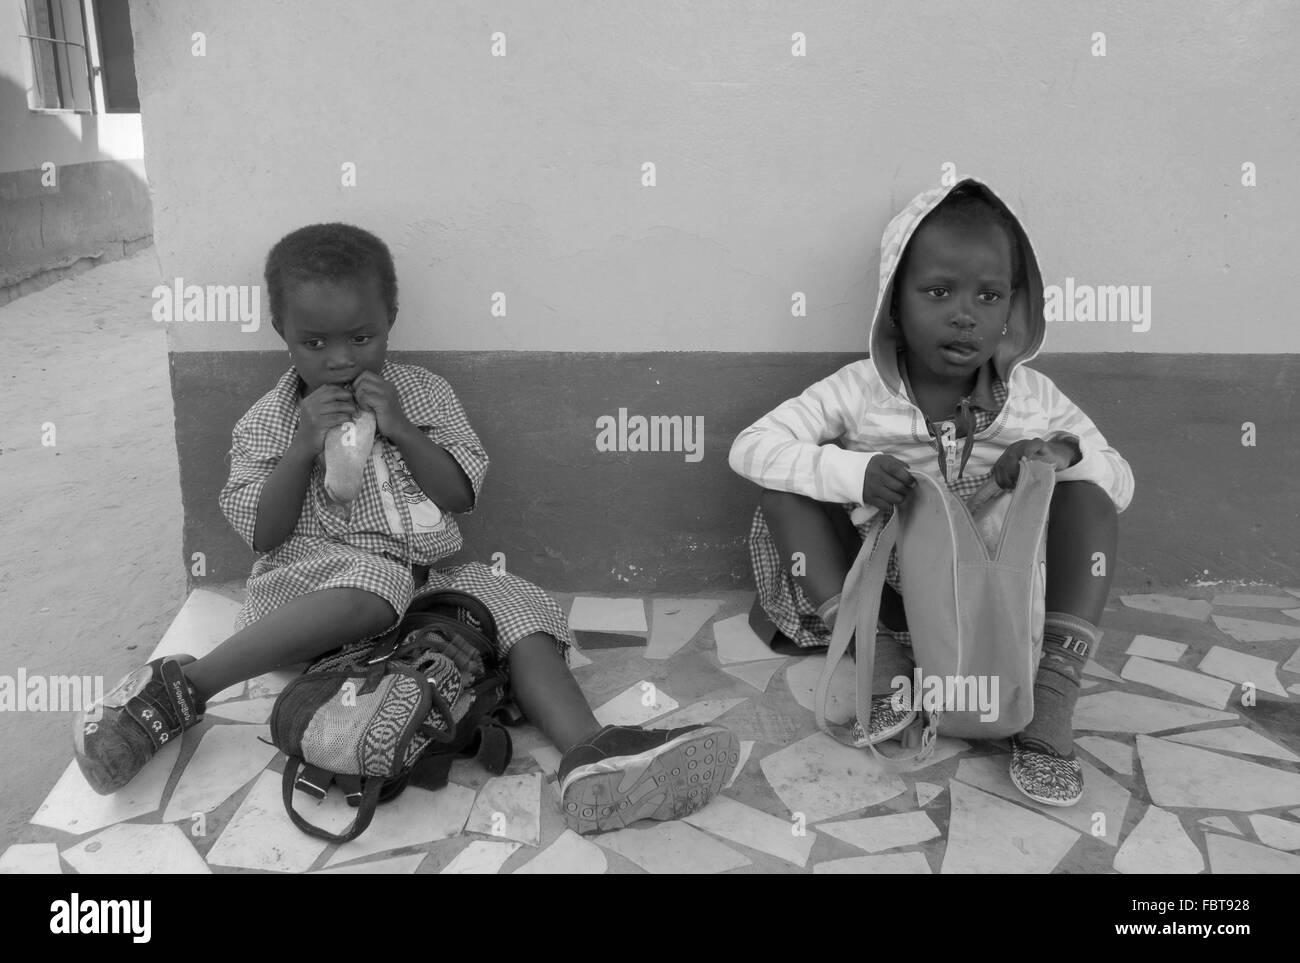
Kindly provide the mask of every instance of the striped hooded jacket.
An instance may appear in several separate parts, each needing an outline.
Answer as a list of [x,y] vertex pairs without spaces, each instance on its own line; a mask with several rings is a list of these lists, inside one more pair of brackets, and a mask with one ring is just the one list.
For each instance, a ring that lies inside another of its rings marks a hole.
[[1134,484],[1131,468],[1082,410],[1057,388],[1050,378],[1024,365],[1038,354],[1045,336],[1043,285],[1039,266],[1023,226],[1001,199],[979,181],[969,177],[950,188],[936,188],[918,195],[888,224],[882,239],[879,291],[871,329],[869,357],[849,364],[779,406],[739,434],[730,449],[729,464],[735,472],[765,488],[804,495],[820,501],[858,506],[853,518],[860,524],[879,514],[877,509],[861,504],[865,471],[872,457],[883,452],[902,460],[911,470],[939,474],[938,461],[923,412],[914,404],[901,380],[896,355],[899,345],[888,315],[895,274],[901,255],[922,220],[959,184],[969,184],[1011,214],[1024,268],[1023,290],[1015,293],[1007,332],[992,360],[996,376],[1005,383],[1009,396],[990,426],[975,434],[963,477],[987,476],[1004,450],[1015,442],[1035,438],[1050,440],[1074,436],[1082,457],[1072,467],[1057,472],[1057,481],[1093,481],[1108,493],[1119,512],[1131,502]]

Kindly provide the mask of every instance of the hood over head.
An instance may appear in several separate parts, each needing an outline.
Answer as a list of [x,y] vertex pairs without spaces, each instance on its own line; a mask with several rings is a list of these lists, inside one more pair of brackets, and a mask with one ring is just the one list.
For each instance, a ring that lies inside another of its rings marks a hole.
[[990,188],[975,178],[966,177],[950,187],[935,188],[917,195],[889,223],[882,237],[879,292],[870,334],[870,356],[882,380],[893,393],[904,394],[897,362],[897,351],[900,345],[897,329],[890,322],[889,312],[895,278],[904,251],[922,222],[953,192],[962,187],[980,195],[1007,214],[1019,249],[1020,276],[1013,294],[1007,335],[1003,337],[992,359],[996,376],[1005,382],[1017,366],[1035,357],[1041,348],[1045,334],[1043,283],[1038,263],[1027,235],[1015,214]]

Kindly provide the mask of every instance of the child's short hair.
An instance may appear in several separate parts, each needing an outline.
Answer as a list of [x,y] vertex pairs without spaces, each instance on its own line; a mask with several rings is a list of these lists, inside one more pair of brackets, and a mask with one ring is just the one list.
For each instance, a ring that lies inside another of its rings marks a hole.
[[[1012,289],[1021,289],[1023,266],[1015,219],[1007,210],[991,201],[972,184],[962,184],[955,188],[923,219],[922,224],[932,222],[943,222],[967,224],[1000,224],[1005,228],[1011,249]],[[894,275],[896,279],[901,278],[905,269],[911,243],[903,253]],[[895,283],[891,305],[891,315],[896,316],[897,310],[898,287]]]
[[379,280],[390,328],[397,314],[397,286],[394,262],[387,246],[374,234],[353,225],[335,222],[310,225],[287,234],[276,243],[268,254],[264,272],[273,326],[283,337],[283,312],[286,290],[291,284],[313,280],[336,281],[373,275]]

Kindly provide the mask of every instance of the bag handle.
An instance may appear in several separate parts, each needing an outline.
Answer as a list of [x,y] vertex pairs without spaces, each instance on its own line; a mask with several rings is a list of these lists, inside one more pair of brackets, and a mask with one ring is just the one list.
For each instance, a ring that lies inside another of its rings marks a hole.
[[362,781],[362,796],[358,806],[358,811],[351,824],[339,834],[331,833],[309,822],[296,811],[293,804],[293,793],[299,770],[306,766],[301,758],[291,757],[286,763],[282,779],[282,797],[285,808],[295,826],[307,834],[336,843],[346,843],[358,837],[368,827],[374,816],[384,781],[378,777],[365,777]]
[[[876,638],[881,593],[885,582],[889,556],[897,543],[900,511],[896,509],[885,525],[874,545],[864,544],[846,577],[841,595],[840,610],[844,616],[836,622],[823,671],[815,693],[814,710],[818,727],[842,743],[856,747],[851,726],[829,724],[825,715],[831,680],[836,667],[846,653],[850,639],[856,634],[855,673],[855,702],[857,721],[869,735]],[[885,772],[903,772],[912,770],[912,763],[923,760],[931,754],[936,734],[937,718],[923,731],[921,745],[916,751],[892,757],[883,756],[870,742],[866,747]]]

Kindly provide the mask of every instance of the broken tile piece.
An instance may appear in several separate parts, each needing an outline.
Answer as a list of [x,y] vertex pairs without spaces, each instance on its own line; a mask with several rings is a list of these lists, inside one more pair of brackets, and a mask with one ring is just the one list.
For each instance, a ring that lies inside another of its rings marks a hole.
[[1188,647],[1186,644],[1147,635],[1137,635],[1127,648],[1126,653],[1131,656],[1136,656],[1163,661],[1177,662]]
[[54,843],[39,843],[37,844],[12,844],[0,857],[0,875],[11,874],[63,874],[57,847]]
[[644,657],[650,660],[668,659],[693,638],[704,624],[713,616],[722,604],[722,599],[665,599],[657,598],[652,601],[652,613],[649,642]]
[[553,843],[528,862],[514,871],[515,874],[604,874],[608,866],[606,858],[600,848],[567,828]]
[[1211,613],[1211,604],[1203,600],[1184,599],[1173,596],[1154,594],[1138,595],[1121,596],[1121,600],[1125,606],[1134,609],[1201,621],[1205,621]]
[[155,811],[160,807],[163,793],[183,743],[184,736],[173,740],[153,757],[135,778],[113,795],[100,795],[91,788],[82,775],[75,761],[71,762],[31,819],[32,824],[54,828],[76,835],[81,835]]
[[571,645],[568,649],[568,666],[572,669],[590,665],[592,664],[592,660],[585,655],[576,645]]
[[[841,725],[856,717],[856,686],[855,665],[852,659],[844,658],[837,665],[828,692],[826,712],[828,722]],[[785,673],[786,683],[795,699],[804,709],[814,713],[816,687],[826,664],[826,656],[820,655],[801,657],[792,661]]]
[[1161,689],[1213,709],[1224,709],[1236,687],[1227,682],[1164,663],[1138,657],[1130,657],[1124,667],[1121,674],[1124,679]]
[[[1009,773],[1009,754],[995,755],[964,759],[958,765],[955,779],[1037,811],[1059,821],[1112,847],[1118,846],[1118,838],[1131,798],[1129,791],[1084,759],[1080,758],[1084,777],[1084,794],[1077,804],[1069,807],[1048,806],[1028,799],[1012,784]],[[1104,826],[1094,819],[1099,812],[1104,818]],[[1104,830],[1099,836],[1093,832],[1099,829]]]
[[755,745],[755,741],[745,740],[740,741],[740,748],[738,761],[730,779],[725,784],[724,789],[730,788],[734,783],[744,768],[751,753]]
[[272,761],[278,749],[259,740],[269,738],[269,729],[263,726],[219,725],[208,729],[183,771],[164,812],[162,822],[169,823],[182,819],[189,820],[197,813],[209,813],[250,781]]
[[247,681],[247,694],[250,699],[270,698],[278,695],[287,685],[291,681],[301,675],[304,667],[298,666],[275,670]]
[[588,651],[595,651],[624,648],[639,648],[645,645],[645,636],[621,633],[598,632],[579,630],[573,630],[572,634],[574,641]]
[[760,766],[772,789],[792,813],[803,812],[808,823],[816,823],[879,804],[902,793],[907,788],[900,779],[886,772],[867,754],[838,742],[827,734],[818,732],[762,758]]
[[717,657],[720,663],[725,664],[743,662],[772,660],[774,654],[772,649],[759,638],[749,626],[747,615],[744,613],[713,623],[713,630],[716,646]]
[[1074,830],[1036,813],[956,780],[950,780],[951,811],[948,839],[940,872],[944,874],[975,873],[1050,873],[1072,847],[1079,835]]
[[330,874],[387,875],[413,875],[426,857],[428,853],[415,853],[382,859],[350,863],[346,865],[314,871],[307,875]]
[[1152,804],[1118,850],[1113,863],[1114,870],[1124,874],[1199,874],[1205,867],[1203,858],[1193,841],[1187,836],[1178,817]]
[[1198,808],[1242,812],[1269,809],[1300,803],[1300,775],[1171,741],[1139,735],[1137,745],[1147,788],[1152,802],[1164,808]]
[[644,602],[641,598],[602,598],[586,596],[579,596],[574,598],[569,617],[570,630],[635,634],[644,635],[647,631]]
[[1300,823],[1281,819],[1276,816],[1257,814],[1250,816],[1251,824],[1259,841],[1275,849],[1290,851],[1300,850]]
[[1123,691],[1109,691],[1079,697],[1074,716],[1074,729],[1126,733],[1149,733],[1212,722],[1236,720],[1236,715]]
[[1243,874],[1300,875],[1300,857],[1231,836],[1211,834],[1205,837],[1212,872],[1217,875]]
[[930,865],[922,852],[910,851],[905,853],[838,859],[815,864],[813,868],[814,874],[850,874],[854,875],[869,874],[931,874]]
[[[910,771],[915,772],[924,770],[943,762],[970,749],[970,742],[952,737],[938,736],[931,754],[924,762],[919,764],[913,763]],[[876,745],[876,750],[883,756],[891,758],[912,754],[915,750],[903,747],[896,739]]]
[[206,711],[208,715],[241,723],[263,725],[268,722],[276,700],[273,696],[249,700],[230,701],[216,705],[209,705]]
[[803,833],[796,835],[794,831],[800,824],[773,816],[725,796],[717,796],[711,803],[695,813],[682,817],[687,823],[730,841],[804,867],[818,835],[805,824],[812,821],[805,816]]
[[445,787],[435,792],[410,786],[398,797],[378,807],[372,823],[360,837],[342,845],[331,855],[327,865],[332,866],[378,853],[440,840],[454,836],[462,831],[476,796],[474,790],[449,782]]
[[785,712],[768,706],[759,701],[751,700],[735,710],[728,721],[728,726],[739,738],[776,746],[786,746],[798,737],[799,728]]
[[1283,614],[1300,621],[1300,608],[1294,608],[1292,609],[1284,609]]
[[117,824],[63,852],[63,857],[79,874],[210,874],[210,870],[181,828],[168,824]]
[[924,782],[916,782],[915,787],[918,808],[925,806],[944,791],[944,787],[940,785]]
[[1109,681],[1116,682],[1122,682],[1121,678],[1113,672],[1096,662],[1095,660],[1089,659],[1086,663],[1082,673]]
[[1115,772],[1125,775],[1133,775],[1133,748],[1122,743],[1101,737],[1085,736],[1075,738],[1075,744],[1098,759]]
[[1246,682],[1252,683],[1256,689],[1285,697],[1287,692],[1278,680],[1276,673],[1278,665],[1276,661],[1242,653],[1226,647],[1216,645],[1211,648],[1198,666],[1199,671],[1239,685]]
[[[669,821],[656,824],[644,829],[630,828],[593,836],[593,842],[626,858],[648,873],[657,874],[715,874],[750,865],[752,861],[685,821]],[[791,827],[784,825],[788,836]]]
[[1241,836],[1242,832],[1228,816],[1210,816],[1198,820],[1198,824],[1211,828]]
[[207,589],[197,588],[192,590],[157,646],[146,661],[179,654],[188,654],[198,658],[205,656],[234,633],[234,623],[241,607],[240,603]]
[[245,695],[246,689],[246,682],[242,681],[222,690],[207,700],[208,707],[234,699],[242,698]]
[[475,874],[496,875],[508,859],[523,845],[517,842],[501,842],[474,840],[463,850],[440,872],[445,875]]
[[307,871],[326,848],[327,842],[304,833],[294,826],[285,812],[281,796],[281,778],[279,774],[263,771],[207,855],[208,862],[214,865],[229,866],[268,871],[299,873]]
[[542,746],[529,751],[546,776],[554,776],[558,771],[562,756],[560,752],[553,746]]
[[534,772],[520,775],[498,776],[489,779],[480,790],[464,828],[464,832],[474,832],[500,839],[510,839],[532,846],[540,844],[540,803],[541,777]]
[[1223,632],[1242,642],[1254,642],[1290,639],[1300,639],[1300,625],[1284,624],[1228,617],[1216,615],[1212,618],[1218,628]]
[[1300,762],[1300,757],[1284,747],[1271,741],[1253,730],[1240,726],[1199,730],[1165,736],[1170,741],[1212,749],[1270,758],[1291,762]]
[[601,725],[640,725],[673,711],[680,705],[652,682],[642,681],[633,685],[594,711],[594,716]]
[[1247,594],[1219,594],[1212,599],[1212,605],[1254,608],[1288,608],[1294,605],[1294,599],[1288,596]]
[[1083,679],[1080,683],[1080,689],[1086,690],[1095,687],[1101,683],[1095,679]]
[[922,843],[940,835],[939,829],[925,812],[911,811],[902,813],[837,822],[819,824],[816,829],[868,853],[873,853]]
[[760,691],[766,691],[772,676],[783,663],[785,659],[773,659],[775,660],[745,663],[723,666],[722,670],[728,674],[741,680]]
[[705,700],[683,707],[655,721],[655,728],[669,729],[711,722],[746,700],[742,698]]

